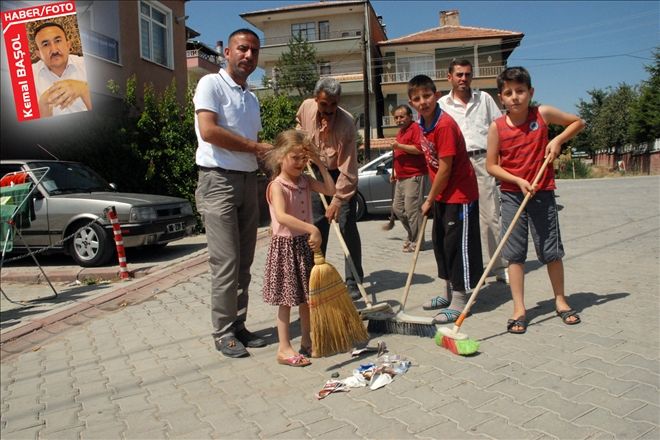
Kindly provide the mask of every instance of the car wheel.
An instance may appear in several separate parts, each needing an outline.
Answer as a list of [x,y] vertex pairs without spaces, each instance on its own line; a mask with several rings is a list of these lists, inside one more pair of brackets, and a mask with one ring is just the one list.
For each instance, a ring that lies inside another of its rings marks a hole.
[[[107,232],[99,225],[92,223],[77,231],[73,237],[69,240],[69,252],[73,259],[82,267],[94,267],[103,265],[109,260],[113,253],[113,244]],[[80,228],[81,224],[73,227]]]
[[356,221],[358,221],[362,219],[366,213],[366,204],[364,198],[360,193],[356,193]]

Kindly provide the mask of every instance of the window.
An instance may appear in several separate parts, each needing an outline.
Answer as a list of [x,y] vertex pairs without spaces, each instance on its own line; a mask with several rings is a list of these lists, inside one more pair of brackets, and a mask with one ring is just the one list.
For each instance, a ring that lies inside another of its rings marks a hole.
[[171,11],[158,3],[144,0],[140,2],[140,42],[141,56],[145,59],[167,67],[172,69],[171,39],[172,37],[172,15]]
[[120,63],[119,50],[119,34],[118,5],[116,1],[96,2],[81,0],[76,1],[77,8],[78,20],[84,55],[90,54],[116,63]]
[[319,64],[319,73],[321,76],[330,75],[331,73],[331,68],[330,63],[326,62],[323,62]]
[[329,21],[320,21],[319,24],[319,39],[322,40],[329,39],[330,37],[330,30]]
[[293,37],[297,37],[307,41],[311,41],[316,40],[316,23],[313,22],[309,23],[300,23],[291,25],[291,33]]

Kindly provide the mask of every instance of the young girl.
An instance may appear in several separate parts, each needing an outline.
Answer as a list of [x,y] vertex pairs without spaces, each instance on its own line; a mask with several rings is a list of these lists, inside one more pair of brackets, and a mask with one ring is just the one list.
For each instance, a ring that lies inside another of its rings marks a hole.
[[[313,262],[313,251],[320,250],[322,240],[320,231],[312,224],[311,199],[311,190],[330,196],[335,194],[334,182],[325,166],[321,161],[311,139],[307,138],[303,131],[289,130],[279,134],[267,159],[267,164],[276,176],[267,188],[266,194],[271,218],[272,236],[267,258],[263,286],[263,295],[265,303],[279,306],[277,316],[278,345],[277,360],[280,364],[297,367],[303,367],[312,363],[305,357],[311,355],[310,323],[310,314],[307,302],[309,291],[309,278]],[[291,347],[289,331],[290,313],[291,306],[299,306],[301,329],[301,349],[297,352]],[[303,173],[309,159],[322,171],[323,183]]]

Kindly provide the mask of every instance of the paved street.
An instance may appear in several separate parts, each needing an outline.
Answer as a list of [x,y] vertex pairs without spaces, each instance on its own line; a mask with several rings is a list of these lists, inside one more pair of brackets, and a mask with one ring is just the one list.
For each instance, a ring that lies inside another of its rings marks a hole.
[[[582,315],[581,325],[565,326],[555,314],[548,277],[531,249],[526,269],[526,302],[531,323],[525,335],[510,335],[504,330],[512,309],[508,288],[491,277],[461,329],[482,343],[478,355],[463,358],[435,345],[433,339],[399,335],[373,335],[373,342],[384,340],[390,352],[412,360],[411,368],[382,389],[356,388],[318,400],[313,396],[336,371],[342,379],[375,355],[352,359],[348,353],[314,360],[307,369],[292,368],[276,364],[275,308],[262,303],[260,294],[266,246],[262,241],[252,268],[253,278],[248,327],[269,340],[267,348],[252,349],[250,358],[230,360],[215,351],[210,334],[209,276],[204,268],[180,266],[156,282],[144,279],[144,291],[95,306],[45,326],[40,332],[3,344],[1,371],[1,435],[3,439],[51,438],[56,439],[248,438],[491,439],[660,439],[660,270],[660,177],[558,181],[561,229],[565,248],[566,289],[572,306]],[[413,255],[401,252],[403,227],[383,232],[384,218],[359,223],[367,291],[397,307]],[[442,287],[437,279],[428,223],[426,244],[420,255],[406,312],[429,315],[420,305]],[[343,264],[336,238],[331,234],[327,260],[343,272]],[[300,342],[297,320],[292,326],[295,348]]]

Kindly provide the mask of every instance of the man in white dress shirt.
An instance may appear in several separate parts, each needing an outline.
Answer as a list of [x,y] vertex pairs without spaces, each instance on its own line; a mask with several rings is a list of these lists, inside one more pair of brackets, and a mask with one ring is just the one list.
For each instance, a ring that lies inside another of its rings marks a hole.
[[[447,78],[453,89],[446,95],[440,98],[439,103],[442,110],[450,114],[458,124],[466,141],[466,146],[470,160],[476,172],[479,190],[480,225],[482,248],[487,250],[489,258],[491,258],[500,240],[500,200],[495,178],[489,175],[486,169],[486,153],[488,129],[492,121],[502,115],[502,112],[490,95],[483,91],[470,89],[473,76],[473,70],[471,62],[467,60],[455,60],[450,63]],[[508,275],[506,269],[506,261],[499,256],[492,268],[497,280],[508,283]]]
[[40,25],[34,30],[33,37],[40,60],[32,66],[37,93],[39,97],[39,108],[41,117],[72,113],[92,109],[91,99],[83,57],[71,54],[71,42],[68,38],[62,26],[53,22],[48,22]]

